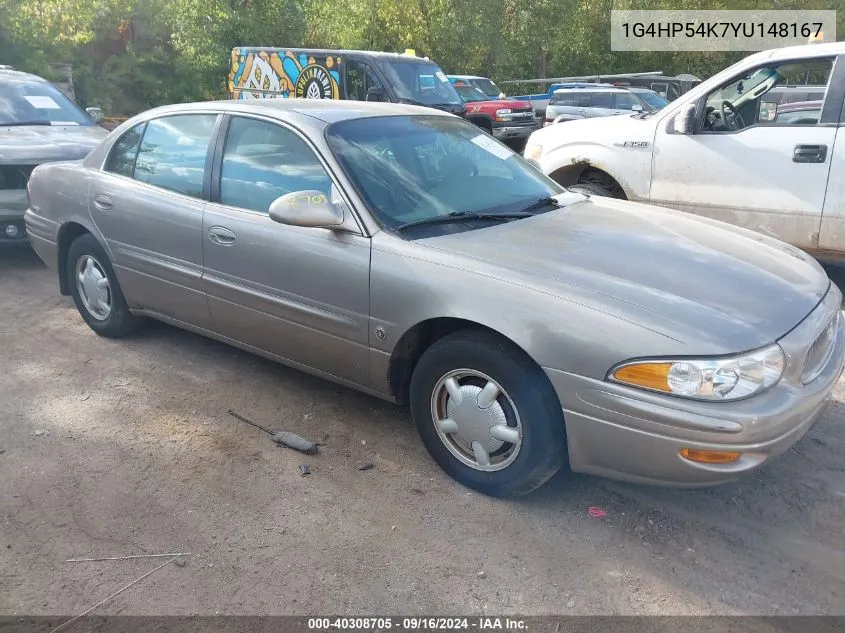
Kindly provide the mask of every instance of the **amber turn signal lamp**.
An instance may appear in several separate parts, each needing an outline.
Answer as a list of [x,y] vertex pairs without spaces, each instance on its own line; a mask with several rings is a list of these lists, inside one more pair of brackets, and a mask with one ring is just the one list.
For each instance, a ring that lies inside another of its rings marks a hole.
[[624,366],[616,370],[613,374],[613,378],[618,381],[632,385],[665,392],[669,392],[670,388],[667,379],[672,363],[649,363],[647,364],[635,364]]
[[723,464],[737,462],[743,454],[739,452],[719,451],[713,451],[683,448],[680,452],[681,456],[691,461],[696,462],[714,464]]

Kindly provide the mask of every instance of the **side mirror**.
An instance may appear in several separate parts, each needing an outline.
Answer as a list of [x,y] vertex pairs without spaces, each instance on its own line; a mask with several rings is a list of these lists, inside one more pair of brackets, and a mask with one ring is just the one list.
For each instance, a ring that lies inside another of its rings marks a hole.
[[367,91],[366,97],[366,101],[370,101],[381,102],[387,101],[386,95],[383,89],[376,87],[370,87]]
[[674,128],[677,133],[687,135],[694,134],[695,129],[697,109],[695,103],[690,103],[683,105],[674,121]]
[[643,107],[641,105],[637,104],[633,104],[631,108],[632,111],[637,112],[641,112],[643,111]]
[[305,190],[286,194],[274,200],[269,207],[269,215],[271,219],[282,224],[304,227],[321,228],[337,228],[344,224],[344,214],[342,210],[330,202],[324,192],[313,190]]
[[87,107],[86,112],[91,119],[96,123],[101,123],[104,118],[104,114],[101,108],[97,107]]

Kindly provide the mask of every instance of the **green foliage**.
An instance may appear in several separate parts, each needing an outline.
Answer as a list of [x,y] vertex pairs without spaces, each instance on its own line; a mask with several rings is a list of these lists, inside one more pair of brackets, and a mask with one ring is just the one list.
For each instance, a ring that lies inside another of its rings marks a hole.
[[[437,61],[447,72],[481,74],[497,80],[659,70],[672,74],[687,72],[706,77],[742,57],[744,53],[620,53],[609,51],[610,13],[613,8],[679,8],[675,0],[332,0],[0,0],[0,62],[49,77],[49,63],[72,63],[77,100],[83,105],[100,105],[110,115],[131,114],[162,103],[224,98],[231,48],[240,45],[292,46],[400,51],[410,48]],[[838,32],[845,35],[845,0],[685,0],[684,9],[837,9]]]

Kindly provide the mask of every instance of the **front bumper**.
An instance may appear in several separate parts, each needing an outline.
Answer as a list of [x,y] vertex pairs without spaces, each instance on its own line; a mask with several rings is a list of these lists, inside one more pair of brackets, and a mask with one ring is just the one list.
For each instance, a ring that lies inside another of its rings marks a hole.
[[27,195],[25,189],[11,189],[7,190],[0,190],[0,244],[22,243],[27,241],[27,237],[23,219],[27,206]]
[[[822,415],[845,362],[845,321],[839,313],[842,295],[834,285],[820,305],[794,329],[778,341],[787,357],[787,365],[780,383],[761,394],[735,402],[699,402],[645,391],[544,367],[563,405],[571,469],[576,471],[641,483],[691,487],[722,483],[754,470],[787,450],[805,434]],[[840,328],[831,353],[820,375],[808,385],[802,385],[800,377],[805,352],[835,314],[840,320]],[[728,464],[707,464],[689,461],[679,455],[682,448],[716,451],[737,451],[743,453],[738,461]]]
[[493,136],[498,139],[516,139],[527,138],[532,132],[536,130],[536,126],[532,125],[522,125],[518,126],[511,126],[493,127],[492,132]]

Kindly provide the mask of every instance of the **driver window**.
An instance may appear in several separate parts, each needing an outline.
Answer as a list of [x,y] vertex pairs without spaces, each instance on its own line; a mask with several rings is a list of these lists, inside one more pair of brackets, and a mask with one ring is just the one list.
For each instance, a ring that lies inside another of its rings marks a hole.
[[[833,66],[833,59],[814,59],[758,68],[749,72],[707,95],[703,130],[707,132],[729,133],[757,125],[776,126],[817,125],[820,119]],[[808,95],[812,94],[813,98],[798,102],[786,103],[798,87],[805,88]]]

